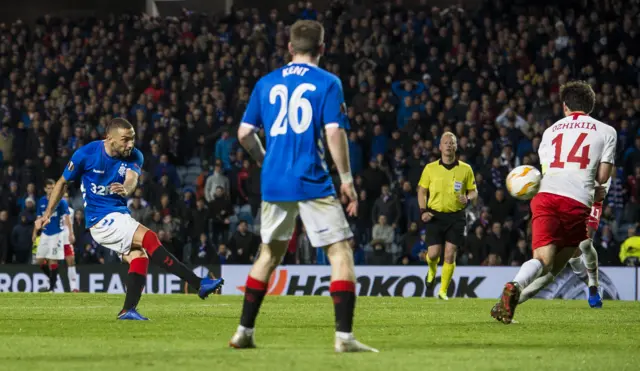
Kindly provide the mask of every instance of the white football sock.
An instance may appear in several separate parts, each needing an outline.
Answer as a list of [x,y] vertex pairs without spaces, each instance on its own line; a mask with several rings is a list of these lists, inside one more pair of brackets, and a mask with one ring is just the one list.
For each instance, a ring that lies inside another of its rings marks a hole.
[[519,304],[523,303],[536,295],[540,291],[550,283],[554,280],[554,276],[550,273],[537,278],[531,284],[521,291],[519,300]]
[[568,262],[575,275],[582,281],[586,284],[588,285],[588,274],[587,269],[581,257],[573,257],[575,258],[571,258]]
[[72,266],[68,267],[68,277],[70,289],[71,291],[76,290],[78,290],[78,282],[76,268],[75,266]]
[[253,336],[254,332],[254,328],[248,328],[241,325],[239,325],[237,329],[238,332],[241,332],[249,336]]
[[535,259],[531,259],[523,264],[515,277],[513,281],[517,283],[520,287],[520,290],[522,290],[532,283],[535,279],[539,277],[542,272],[543,268],[542,264],[539,260]]
[[588,279],[588,286],[599,286],[598,271],[598,259],[597,252],[593,246],[591,239],[586,239],[580,243],[579,247],[582,252],[582,254],[587,271]]
[[346,341],[349,341],[354,339],[354,337],[353,333],[342,332],[336,331],[336,338]]

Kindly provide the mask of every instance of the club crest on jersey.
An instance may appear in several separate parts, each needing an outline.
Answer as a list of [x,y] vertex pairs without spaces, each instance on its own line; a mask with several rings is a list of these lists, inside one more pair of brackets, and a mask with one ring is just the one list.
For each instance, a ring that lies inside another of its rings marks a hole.
[[462,190],[462,182],[456,181],[454,183],[454,191],[458,192]]
[[127,169],[125,164],[123,163],[122,162],[118,171],[118,173],[119,175],[124,177],[126,172],[126,168]]

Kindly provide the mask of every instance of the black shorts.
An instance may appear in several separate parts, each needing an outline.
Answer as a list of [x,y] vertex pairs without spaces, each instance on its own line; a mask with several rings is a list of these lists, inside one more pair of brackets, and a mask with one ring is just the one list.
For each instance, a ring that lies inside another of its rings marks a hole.
[[465,242],[466,216],[464,210],[452,213],[442,213],[434,212],[434,217],[428,222],[423,225],[426,231],[426,238],[425,242],[427,246],[439,245],[443,245],[448,242],[460,248]]

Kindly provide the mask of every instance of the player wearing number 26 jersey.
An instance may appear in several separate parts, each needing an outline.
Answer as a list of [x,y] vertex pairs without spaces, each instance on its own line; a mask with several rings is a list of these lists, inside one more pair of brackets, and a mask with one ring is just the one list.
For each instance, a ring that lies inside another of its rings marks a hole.
[[[491,312],[493,317],[505,323],[511,323],[522,292],[534,281],[549,274],[555,277],[562,270],[581,243],[587,239],[587,224],[592,205],[596,201],[601,201],[605,192],[597,192],[598,196],[594,199],[595,189],[609,180],[613,167],[616,148],[617,133],[613,128],[589,116],[595,104],[595,93],[588,83],[580,81],[566,83],[561,87],[560,92],[565,117],[545,130],[539,148],[539,154],[543,175],[539,192],[531,201],[532,219],[532,240],[533,258],[523,264],[513,281],[506,284],[500,301]],[[593,273],[597,273],[597,255],[592,247],[581,248],[587,269]]]
[[[253,335],[255,322],[272,273],[283,257],[293,233],[298,215],[305,226],[310,242],[314,247],[325,248],[333,269],[329,290],[334,302],[336,330],[335,351],[340,352],[377,351],[356,341],[352,333],[352,323],[355,304],[355,278],[351,248],[348,240],[353,236],[335,190],[325,162],[325,138],[341,180],[340,192],[350,200],[347,210],[353,216],[357,211],[357,198],[353,185],[345,129],[349,127],[341,83],[338,77],[316,66],[324,49],[324,29],[320,23],[313,21],[297,21],[291,28],[288,48],[293,57],[291,63],[270,73],[259,80],[252,92],[238,132],[239,142],[262,167],[261,186],[263,200],[261,206],[261,236],[263,245],[247,279],[243,308],[239,328],[230,341],[230,346],[236,348],[249,348],[255,346]],[[262,128],[266,135],[266,152],[255,133]]]

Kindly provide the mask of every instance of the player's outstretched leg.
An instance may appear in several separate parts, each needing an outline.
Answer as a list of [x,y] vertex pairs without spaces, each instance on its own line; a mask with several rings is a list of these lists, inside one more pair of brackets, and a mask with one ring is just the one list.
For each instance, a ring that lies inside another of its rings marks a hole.
[[129,263],[129,269],[126,286],[127,290],[123,308],[118,315],[118,320],[149,320],[138,312],[136,308],[140,300],[146,281],[149,261],[145,254],[142,250],[132,250],[129,254],[124,256],[123,259]]
[[288,247],[288,241],[272,241],[268,244],[262,244],[257,258],[253,265],[246,282],[244,299],[240,323],[236,332],[229,342],[229,346],[237,349],[248,348],[255,348],[254,334],[255,322],[267,291],[269,278],[282,259]]
[[588,302],[591,308],[602,308],[602,302],[598,288],[599,284],[598,271],[598,259],[597,252],[594,247],[591,239],[586,239],[579,244],[579,248],[582,254],[586,268],[588,279],[589,295]]
[[520,292],[532,283],[536,279],[550,270],[556,252],[556,248],[553,244],[534,249],[534,257],[522,265],[514,280],[505,284],[500,300],[491,311],[491,315],[495,318],[500,320],[507,325],[512,322],[515,310],[519,302]]
[[334,348],[336,352],[378,352],[378,350],[358,342],[353,335],[353,321],[356,297],[355,291],[356,283],[354,268],[353,251],[348,241],[342,241],[329,246],[326,250],[328,258],[332,267],[330,290],[330,294],[333,300],[336,326],[335,344]]
[[554,280],[555,277],[550,273],[548,273],[534,280],[531,284],[521,291],[519,298],[519,305],[525,302],[536,295],[540,291]]
[[223,279],[200,278],[174,256],[162,245],[157,236],[156,233],[141,225],[140,224],[134,235],[132,246],[134,248],[140,248],[144,249],[149,257],[149,261],[154,264],[177,276],[188,283],[191,287],[197,290],[200,298],[204,299],[221,288],[224,283]]

